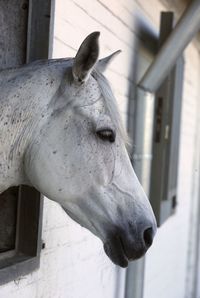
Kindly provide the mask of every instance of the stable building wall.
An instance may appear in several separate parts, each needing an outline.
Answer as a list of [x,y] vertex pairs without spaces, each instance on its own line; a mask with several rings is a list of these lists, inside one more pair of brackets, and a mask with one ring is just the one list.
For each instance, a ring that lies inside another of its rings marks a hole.
[[[95,298],[125,298],[125,288],[126,270],[113,265],[104,253],[101,241],[85,229],[81,227],[67,216],[59,205],[45,198],[44,207],[42,236],[44,247],[41,253],[41,262],[39,270],[0,287],[0,298],[7,298]],[[199,91],[200,67],[199,53],[195,44],[191,43],[186,50],[184,55],[185,61],[185,66],[180,149],[178,187],[178,205],[177,212],[159,229],[153,245],[146,257],[144,288],[144,298],[184,298],[187,292],[187,298],[194,298],[187,290],[188,274],[188,253],[190,246],[191,219],[194,212],[194,203],[197,198],[198,183],[196,176],[199,170],[196,166],[197,146],[199,136],[198,131],[199,100],[198,95]],[[55,8],[55,20],[53,50],[53,58],[74,56],[80,44],[87,34],[96,31],[101,31],[100,44],[101,49],[100,56],[101,58],[121,48],[122,52],[113,62],[106,74],[113,87],[124,123],[127,124],[127,117],[134,117],[127,109],[130,95],[130,90],[135,84],[133,73],[133,56],[138,55],[136,44],[143,38],[137,30],[136,20],[138,15],[151,25],[154,31],[158,33],[159,27],[160,12],[167,9],[160,1],[156,0],[149,1],[145,0],[134,1],[130,0],[109,1],[103,0],[57,0]]]

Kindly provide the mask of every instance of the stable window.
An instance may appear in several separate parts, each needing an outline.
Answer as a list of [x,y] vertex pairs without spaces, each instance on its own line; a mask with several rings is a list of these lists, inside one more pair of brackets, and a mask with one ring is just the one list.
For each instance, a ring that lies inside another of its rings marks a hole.
[[[182,56],[177,61],[173,69],[158,89],[155,94],[154,124],[153,137],[153,153],[151,173],[150,196],[150,200],[155,213],[158,225],[159,226],[172,214],[174,213],[177,205],[177,186],[178,168],[179,144],[182,98],[183,81],[184,61]],[[173,21],[174,17],[172,12],[163,12],[161,15],[161,19],[159,43],[159,49],[173,29]]]
[[[128,114],[128,132],[133,141],[132,153],[130,154],[134,169],[149,198],[157,220],[158,225],[161,225],[170,215],[174,213],[176,206],[177,176],[180,126],[183,74],[183,59],[181,56],[172,71],[165,80],[155,94],[151,94],[142,90],[137,85],[155,58],[161,46],[173,27],[173,14],[169,12],[161,14],[161,25],[159,37],[153,30],[153,26],[140,16],[136,21],[137,35],[139,38],[135,40],[135,51],[133,55],[133,83],[130,87]],[[144,258],[131,263],[127,269],[126,280],[126,298],[132,297],[139,298],[143,297],[143,288],[145,265],[145,260]]]
[[[41,243],[41,235],[43,200],[39,192],[31,187],[22,185],[18,187],[13,187],[8,189],[0,195],[0,284],[13,280],[34,270],[39,266]],[[27,1],[0,1],[1,16],[0,21],[1,30],[0,35],[1,44],[0,53],[0,70],[11,67],[38,59],[48,58],[49,53],[50,35],[50,19],[52,24],[52,20],[51,15],[54,10],[54,2],[49,0],[45,1],[40,0],[36,1],[31,0]]]
[[21,186],[19,187],[14,187],[10,188],[0,195],[0,262],[0,284],[7,282],[7,281],[15,279],[21,275],[24,275],[37,268],[39,264],[39,259],[41,232],[42,206],[42,201],[40,197],[40,193],[33,188],[25,186]]
[[[129,119],[129,131],[133,137],[133,145],[134,143],[132,158],[134,168],[139,179],[149,197],[159,226],[171,215],[175,212],[177,204],[177,186],[178,166],[179,146],[180,124],[182,96],[184,63],[183,57],[179,57],[173,69],[168,75],[154,95],[135,87],[134,99],[130,100]],[[152,62],[155,58],[158,51],[173,29],[173,25],[174,17],[172,12],[163,12],[161,15],[160,33],[157,39],[148,35],[148,29],[142,31],[143,41],[138,42],[135,63],[134,62],[135,81],[139,82]]]

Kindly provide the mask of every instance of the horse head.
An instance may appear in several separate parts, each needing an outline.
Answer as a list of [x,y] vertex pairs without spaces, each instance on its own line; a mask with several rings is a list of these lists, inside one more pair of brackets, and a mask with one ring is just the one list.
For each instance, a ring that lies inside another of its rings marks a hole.
[[105,252],[114,263],[124,267],[128,266],[128,261],[136,259],[144,255],[152,243],[156,230],[156,221],[149,202],[133,170],[126,148],[126,134],[122,125],[114,96],[108,82],[102,73],[113,58],[118,52],[108,57],[98,61],[99,49],[98,41],[99,33],[95,32],[87,37],[80,47],[74,59],[64,60],[60,59],[51,64],[49,72],[53,81],[51,88],[52,92],[44,91],[46,95],[45,104],[37,120],[38,124],[32,132],[32,138],[27,147],[24,160],[25,172],[30,184],[34,186],[42,193],[52,200],[59,202],[68,215],[101,239],[104,245]]

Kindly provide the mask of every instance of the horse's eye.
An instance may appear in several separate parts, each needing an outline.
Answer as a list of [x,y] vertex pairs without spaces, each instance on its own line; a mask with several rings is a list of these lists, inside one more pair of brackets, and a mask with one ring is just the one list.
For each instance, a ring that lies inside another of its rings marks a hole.
[[101,130],[97,130],[96,133],[99,138],[105,141],[114,142],[115,142],[116,135],[114,131],[111,129],[99,129]]

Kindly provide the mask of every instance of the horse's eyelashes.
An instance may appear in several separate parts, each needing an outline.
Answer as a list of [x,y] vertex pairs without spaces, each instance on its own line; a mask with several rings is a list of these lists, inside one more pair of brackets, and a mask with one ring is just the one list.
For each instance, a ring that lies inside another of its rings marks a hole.
[[100,129],[96,131],[96,135],[101,139],[104,141],[115,142],[116,134],[112,129],[111,129],[105,128],[107,129]]

